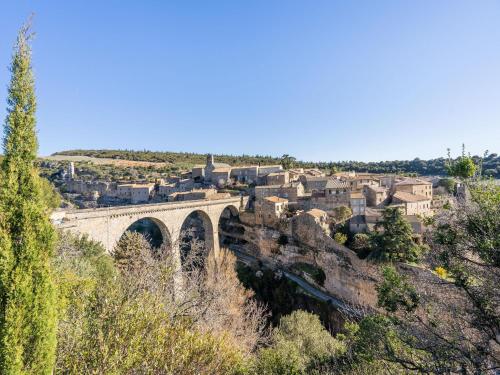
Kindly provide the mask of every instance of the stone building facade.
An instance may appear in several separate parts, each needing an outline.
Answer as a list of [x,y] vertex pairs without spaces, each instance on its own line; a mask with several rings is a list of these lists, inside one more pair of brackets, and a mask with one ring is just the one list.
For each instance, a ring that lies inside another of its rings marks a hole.
[[255,202],[255,223],[259,225],[264,225],[272,227],[276,225],[288,208],[288,199],[282,198],[275,196],[271,196],[260,199]]
[[415,179],[407,179],[394,183],[394,192],[406,192],[408,193],[426,197],[432,200],[433,197],[432,184],[431,182],[420,179],[413,178]]
[[399,204],[403,206],[405,215],[419,215],[426,216],[431,215],[431,199],[428,197],[414,194],[402,191],[396,191],[392,198],[392,204]]

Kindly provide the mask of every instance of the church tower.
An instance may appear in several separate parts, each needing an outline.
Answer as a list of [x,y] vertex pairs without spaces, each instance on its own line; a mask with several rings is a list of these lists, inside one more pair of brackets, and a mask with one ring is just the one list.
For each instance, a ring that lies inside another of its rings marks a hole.
[[214,163],[214,156],[211,154],[207,154],[206,165],[207,167],[213,165]]

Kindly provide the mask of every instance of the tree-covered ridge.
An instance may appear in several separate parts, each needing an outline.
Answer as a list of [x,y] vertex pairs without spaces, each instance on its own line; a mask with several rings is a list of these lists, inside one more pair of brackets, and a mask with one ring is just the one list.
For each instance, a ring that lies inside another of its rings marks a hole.
[[[316,168],[328,170],[340,170],[377,173],[416,173],[422,175],[447,175],[446,163],[447,159],[443,157],[429,160],[422,160],[418,158],[411,160],[403,160],[372,162],[349,161],[325,162],[293,161],[293,167]],[[186,164],[191,165],[204,164],[206,160],[206,155],[195,153],[152,151],[116,150],[68,150],[55,153],[54,155],[72,155],[140,161],[157,162],[163,162],[171,164]],[[242,165],[273,164],[283,164],[283,158],[270,156],[258,155],[214,155],[217,161],[235,166]],[[500,178],[500,157],[495,152],[484,157],[482,170],[484,175]],[[479,163],[481,156],[473,156],[474,163]]]

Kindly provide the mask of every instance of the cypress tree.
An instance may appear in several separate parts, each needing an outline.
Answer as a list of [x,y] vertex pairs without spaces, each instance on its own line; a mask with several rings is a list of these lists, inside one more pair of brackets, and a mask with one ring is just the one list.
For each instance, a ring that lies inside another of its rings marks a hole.
[[54,248],[55,232],[49,220],[49,210],[43,199],[40,180],[35,164],[37,152],[36,122],[35,118],[36,102],[31,61],[31,37],[29,23],[22,27],[17,38],[10,69],[12,77],[8,88],[7,115],[5,120],[3,145],[4,155],[1,166],[0,195],[0,374],[51,374],[54,367],[56,343],[56,308],[57,296],[51,273],[50,260]]

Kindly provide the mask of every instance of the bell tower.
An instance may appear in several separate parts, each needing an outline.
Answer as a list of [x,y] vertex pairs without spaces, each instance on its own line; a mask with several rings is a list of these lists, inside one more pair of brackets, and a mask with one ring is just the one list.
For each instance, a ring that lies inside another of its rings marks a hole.
[[214,164],[214,156],[211,154],[207,154],[206,165],[207,167]]

